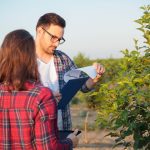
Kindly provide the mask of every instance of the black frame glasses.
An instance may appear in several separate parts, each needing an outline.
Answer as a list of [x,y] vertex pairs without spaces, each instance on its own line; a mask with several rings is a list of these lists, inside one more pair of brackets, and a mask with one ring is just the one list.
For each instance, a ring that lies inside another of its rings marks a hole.
[[50,40],[55,43],[55,42],[59,41],[59,44],[63,44],[65,41],[66,40],[62,37],[63,38],[59,38],[55,36],[50,33],[44,28],[42,27],[43,30],[51,37]]

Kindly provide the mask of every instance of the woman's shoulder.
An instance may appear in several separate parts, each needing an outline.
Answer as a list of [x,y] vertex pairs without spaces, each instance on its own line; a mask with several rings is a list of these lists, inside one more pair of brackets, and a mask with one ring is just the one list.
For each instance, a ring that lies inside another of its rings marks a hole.
[[29,90],[33,90],[38,92],[39,93],[47,93],[52,94],[52,91],[47,87],[43,86],[40,82],[29,81],[25,83],[27,89]]

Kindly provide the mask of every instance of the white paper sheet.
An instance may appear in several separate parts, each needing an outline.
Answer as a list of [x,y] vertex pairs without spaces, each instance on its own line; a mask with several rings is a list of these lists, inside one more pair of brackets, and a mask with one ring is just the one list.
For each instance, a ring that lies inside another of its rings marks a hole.
[[84,67],[76,69],[71,70],[65,73],[64,77],[64,81],[67,82],[71,79],[75,79],[80,77],[81,71],[82,71],[87,74],[90,78],[94,79],[95,78],[97,73],[96,72],[96,68],[95,70],[94,66],[86,66],[88,67]]

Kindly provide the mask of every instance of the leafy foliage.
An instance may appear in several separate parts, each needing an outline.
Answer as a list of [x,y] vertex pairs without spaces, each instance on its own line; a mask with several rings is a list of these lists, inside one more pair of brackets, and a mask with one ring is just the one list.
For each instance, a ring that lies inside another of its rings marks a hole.
[[[112,130],[112,131],[109,135],[117,137],[116,141],[116,145],[122,144],[126,147],[133,145],[131,142],[125,142],[125,138],[132,134],[134,143],[133,144],[134,149],[139,149],[143,148],[148,150],[150,147],[150,6],[145,6],[140,8],[144,10],[144,15],[139,19],[135,21],[140,24],[139,30],[143,32],[143,36],[145,39],[143,46],[138,46],[138,40],[134,40],[135,44],[135,49],[131,51],[127,49],[123,50],[124,58],[118,63],[116,71],[113,75],[116,75],[112,79],[99,85],[99,88],[97,88],[97,91],[91,94],[92,106],[98,110],[98,116],[97,123],[102,127],[106,127]],[[141,56],[141,51],[143,52]]]
[[86,66],[91,65],[91,61],[92,62],[88,57],[87,58],[84,54],[80,53],[72,59],[74,60],[74,61],[79,68],[82,67]]
[[[96,123],[102,128],[107,128],[111,130],[110,135],[116,138],[116,146],[121,144],[126,147],[131,146],[136,150],[141,149],[150,149],[150,5],[141,7],[141,9],[144,11],[142,16],[134,22],[139,23],[140,27],[137,29],[142,32],[145,40],[142,46],[138,46],[138,40],[134,40],[135,45],[135,49],[131,51],[127,49],[123,50],[124,58],[120,59],[94,60],[91,60],[80,53],[75,59],[76,64],[80,67],[91,65],[95,61],[102,63],[106,67],[106,72],[104,76],[98,84],[95,91],[87,94],[85,96],[79,95],[80,98],[87,101],[89,107],[97,110],[98,114]],[[128,136],[134,137],[132,141],[127,141]]]

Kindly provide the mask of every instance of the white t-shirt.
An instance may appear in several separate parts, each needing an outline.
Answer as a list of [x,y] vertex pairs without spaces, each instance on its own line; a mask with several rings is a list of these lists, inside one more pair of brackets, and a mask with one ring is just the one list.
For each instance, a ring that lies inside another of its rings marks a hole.
[[[58,76],[56,72],[56,69],[54,64],[54,60],[53,58],[47,63],[44,62],[38,58],[37,57],[38,69],[38,70],[40,74],[40,79],[43,85],[49,88],[54,92],[58,92],[59,90]],[[58,118],[57,123],[58,121],[58,126],[59,130],[62,130],[63,129],[62,120],[62,111],[60,110],[58,110]]]

